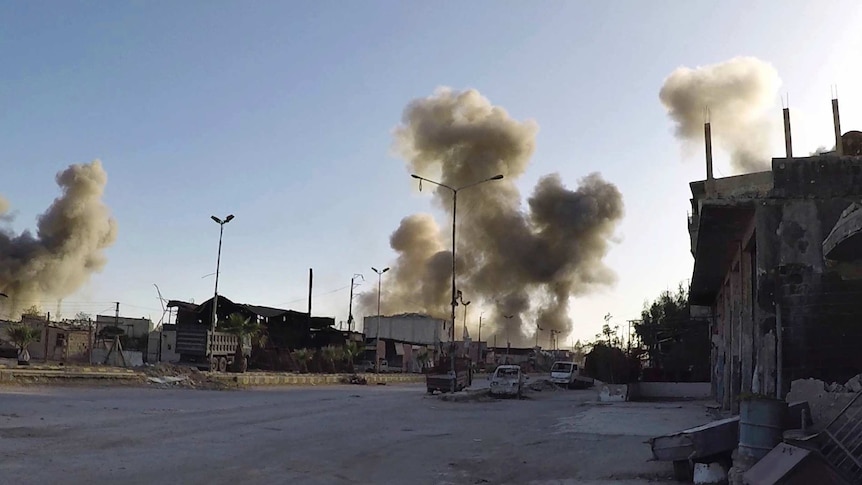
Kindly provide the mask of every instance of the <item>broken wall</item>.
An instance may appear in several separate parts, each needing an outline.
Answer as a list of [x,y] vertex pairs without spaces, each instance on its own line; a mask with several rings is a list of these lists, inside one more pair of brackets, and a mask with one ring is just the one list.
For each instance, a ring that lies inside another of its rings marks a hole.
[[764,200],[758,211],[758,228],[766,234],[774,234],[777,243],[763,245],[767,250],[760,263],[763,274],[760,283],[766,301],[770,290],[779,309],[780,330],[768,318],[761,322],[763,332],[773,329],[781,333],[782,353],[781,397],[789,391],[791,382],[797,379],[810,378],[843,382],[859,373],[862,368],[862,354],[855,343],[862,341],[862,280],[845,278],[827,266],[823,256],[822,243],[845,209],[862,193],[862,159],[850,157],[838,158],[813,157],[809,159],[774,160],[775,178],[774,195],[782,198]]

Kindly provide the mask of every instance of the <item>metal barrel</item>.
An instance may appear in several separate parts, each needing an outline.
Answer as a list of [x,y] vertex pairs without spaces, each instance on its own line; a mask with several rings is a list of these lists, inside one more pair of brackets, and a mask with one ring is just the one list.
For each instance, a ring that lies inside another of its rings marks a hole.
[[783,422],[787,409],[787,403],[780,400],[762,397],[743,399],[740,404],[739,439],[739,452],[759,460],[782,441],[784,427]]

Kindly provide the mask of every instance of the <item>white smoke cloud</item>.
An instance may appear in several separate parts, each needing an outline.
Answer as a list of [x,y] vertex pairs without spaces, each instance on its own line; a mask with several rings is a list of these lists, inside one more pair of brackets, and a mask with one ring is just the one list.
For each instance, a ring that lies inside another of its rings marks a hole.
[[708,108],[714,144],[730,153],[732,166],[737,173],[769,170],[771,159],[769,137],[776,124],[767,111],[775,104],[781,80],[773,66],[754,57],[737,57],[724,62],[695,68],[681,67],[673,71],[665,81],[658,96],[676,125],[676,136],[687,142],[703,143],[703,124],[706,120],[704,110]]

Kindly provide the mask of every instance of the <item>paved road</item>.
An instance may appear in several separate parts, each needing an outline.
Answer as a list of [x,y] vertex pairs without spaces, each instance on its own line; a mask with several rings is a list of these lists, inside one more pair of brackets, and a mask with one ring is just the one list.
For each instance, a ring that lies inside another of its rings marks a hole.
[[395,386],[348,386],[232,391],[207,391],[116,387],[94,388],[0,388],[0,475],[3,483],[121,483],[125,485],[159,483],[327,484],[636,483],[670,476],[670,464],[645,461],[651,456],[645,438],[709,421],[703,405],[618,403],[610,406],[591,403],[596,391],[568,391],[533,393],[528,399],[485,402],[445,402],[425,394],[421,385]]

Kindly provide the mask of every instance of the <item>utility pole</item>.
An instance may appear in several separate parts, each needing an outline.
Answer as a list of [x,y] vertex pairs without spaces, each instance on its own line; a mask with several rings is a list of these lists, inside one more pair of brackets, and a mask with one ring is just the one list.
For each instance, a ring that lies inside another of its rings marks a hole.
[[119,314],[120,302],[115,302],[115,326],[118,327],[119,327]]
[[347,324],[348,332],[352,331],[352,326],[354,319],[352,312],[352,304],[354,296],[354,290],[357,284],[354,282],[357,277],[361,278],[364,282],[364,276],[357,273],[351,278],[350,293],[349,311]]
[[536,328],[535,343],[536,341],[535,345],[538,349],[539,346],[539,333],[544,329],[539,326],[538,322],[538,320],[536,324]]

